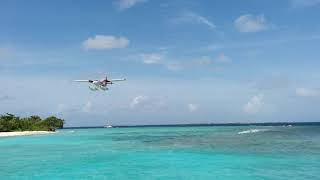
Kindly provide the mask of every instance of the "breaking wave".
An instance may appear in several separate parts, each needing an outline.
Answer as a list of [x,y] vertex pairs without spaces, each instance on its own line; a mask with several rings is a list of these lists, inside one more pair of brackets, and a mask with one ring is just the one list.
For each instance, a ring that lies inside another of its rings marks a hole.
[[69,130],[71,131],[65,131],[65,133],[74,133],[76,131],[73,130]]
[[255,133],[269,131],[269,129],[251,129],[247,130],[238,132],[238,134],[246,134]]

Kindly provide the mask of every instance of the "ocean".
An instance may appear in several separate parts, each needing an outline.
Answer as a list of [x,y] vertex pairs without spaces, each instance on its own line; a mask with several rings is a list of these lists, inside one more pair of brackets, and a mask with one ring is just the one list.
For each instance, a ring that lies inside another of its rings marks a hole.
[[15,179],[20,180],[81,180],[120,179],[137,180],[141,179],[152,180],[182,179],[191,180],[219,179],[223,180],[234,179],[238,180],[245,179],[285,180],[320,179],[320,126],[193,126],[186,127],[148,127],[114,128],[68,129],[59,130],[56,134],[0,138],[0,179],[7,180]]

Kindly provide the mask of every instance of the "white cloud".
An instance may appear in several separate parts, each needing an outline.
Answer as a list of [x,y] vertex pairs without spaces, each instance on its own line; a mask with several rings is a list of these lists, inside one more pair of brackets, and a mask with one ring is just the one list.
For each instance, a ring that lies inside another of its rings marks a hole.
[[151,53],[149,54],[141,54],[140,56],[141,58],[143,63],[146,64],[161,64],[164,58],[164,55],[162,54],[155,53]]
[[313,6],[320,5],[320,0],[291,0],[291,6],[296,8],[299,7],[309,7]]
[[320,91],[319,89],[305,88],[297,88],[296,90],[296,94],[297,96],[308,97],[316,97],[320,96]]
[[95,37],[91,37],[86,40],[82,43],[83,48],[87,50],[93,49],[94,50],[106,50],[118,48],[124,48],[128,46],[129,44],[129,40],[125,37],[118,37],[107,35],[96,35]]
[[186,68],[191,68],[195,66],[203,67],[216,66],[223,64],[231,63],[232,62],[230,58],[226,55],[223,53],[219,54],[216,58],[212,58],[208,56],[203,56],[195,59],[187,60],[182,61],[172,60],[172,58],[167,57],[165,53],[146,53],[138,55],[139,61],[140,62],[147,65],[158,65],[166,67],[168,70],[173,71],[177,71]]
[[148,65],[161,65],[165,67],[169,70],[173,71],[178,70],[182,67],[181,66],[179,62],[171,61],[173,60],[168,60],[167,56],[163,53],[146,53],[144,54],[140,54],[139,57],[141,58],[141,62]]
[[139,107],[140,106],[144,106],[149,99],[149,97],[143,95],[139,95],[139,96],[134,97],[131,102],[130,105],[131,108]]
[[207,18],[200,15],[194,12],[186,12],[177,18],[173,19],[173,22],[180,23],[192,23],[203,24],[210,28],[212,30],[216,30],[216,25],[208,19]]
[[119,9],[119,10],[123,10],[128,9],[136,5],[136,4],[145,2],[148,0],[118,0],[116,3]]
[[92,108],[92,104],[89,100],[83,107],[82,110],[84,112],[90,112]]
[[249,114],[254,114],[260,111],[262,108],[264,104],[263,100],[264,96],[263,94],[259,94],[254,96],[245,104],[243,108],[244,112],[248,113]]
[[255,16],[250,14],[246,14],[239,17],[234,21],[234,25],[239,32],[248,33],[253,32],[257,32],[266,30],[272,27],[272,25],[268,22],[264,16],[265,15],[257,15]]
[[188,108],[189,112],[196,112],[198,110],[199,106],[200,105],[194,104],[188,104]]
[[130,107],[130,108],[138,110],[147,111],[157,111],[163,109],[165,106],[166,108],[166,98],[162,97],[152,97],[144,95],[137,95],[139,96],[135,96],[131,101],[129,105]]

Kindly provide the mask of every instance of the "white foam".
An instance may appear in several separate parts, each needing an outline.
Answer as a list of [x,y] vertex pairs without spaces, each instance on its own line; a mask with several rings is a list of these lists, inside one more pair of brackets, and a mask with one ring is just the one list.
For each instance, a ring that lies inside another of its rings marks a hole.
[[269,131],[269,129],[248,129],[250,130],[247,130],[243,131],[237,133],[239,134],[246,134],[255,133]]
[[54,133],[56,132],[48,131],[18,131],[14,132],[0,132],[0,137],[4,137],[19,136],[35,135],[49,134]]
[[288,124],[290,125],[284,125],[281,127],[292,127],[292,125]]

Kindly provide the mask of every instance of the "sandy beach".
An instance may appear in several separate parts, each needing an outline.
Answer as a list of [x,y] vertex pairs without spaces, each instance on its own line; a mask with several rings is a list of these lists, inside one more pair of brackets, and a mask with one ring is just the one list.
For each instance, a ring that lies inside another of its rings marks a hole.
[[23,136],[34,135],[49,134],[54,133],[56,132],[46,131],[20,131],[18,132],[0,132],[0,137],[6,137],[19,136]]

